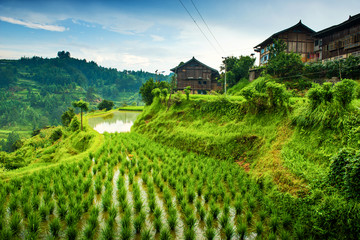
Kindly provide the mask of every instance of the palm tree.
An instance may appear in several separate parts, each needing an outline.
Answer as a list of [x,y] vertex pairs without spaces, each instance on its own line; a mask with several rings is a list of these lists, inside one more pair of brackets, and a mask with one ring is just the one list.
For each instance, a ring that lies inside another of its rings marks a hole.
[[83,129],[83,118],[82,120],[83,111],[87,112],[89,110],[88,105],[89,107],[89,103],[82,100],[78,101],[72,102],[73,107],[78,108],[82,109],[81,110],[81,132]]

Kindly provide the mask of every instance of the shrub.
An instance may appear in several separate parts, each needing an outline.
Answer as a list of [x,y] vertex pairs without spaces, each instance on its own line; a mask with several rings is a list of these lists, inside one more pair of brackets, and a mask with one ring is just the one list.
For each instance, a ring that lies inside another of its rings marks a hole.
[[187,86],[184,90],[185,96],[186,94],[186,99],[189,100],[190,96],[189,97],[191,90],[191,86]]
[[355,154],[355,150],[347,148],[342,148],[337,154],[332,157],[330,166],[330,170],[328,176],[330,183],[339,187],[342,187],[343,185],[346,168],[347,164],[350,162],[350,158]]
[[360,152],[358,151],[355,155],[351,157],[349,162],[346,166],[345,168],[344,183],[344,189],[347,195],[347,197],[360,199]]
[[323,92],[323,97],[325,102],[331,103],[333,99],[334,92],[333,88],[333,84],[329,82],[325,82],[322,86]]
[[345,79],[340,82],[337,83],[334,87],[334,96],[337,101],[344,107],[347,107],[355,97],[355,88],[356,84],[353,80]]
[[158,88],[156,88],[151,91],[153,92],[151,92],[154,97],[159,97],[161,93],[161,90]]
[[71,132],[72,131],[74,132],[80,129],[80,123],[78,119],[76,118],[78,117],[74,117],[71,122],[70,125]]
[[290,95],[287,91],[285,87],[285,85],[273,82],[272,83],[271,81],[266,83],[266,92],[268,96],[270,107],[274,108],[275,107],[281,107],[288,103]]
[[63,133],[61,129],[62,128],[58,128],[56,129],[52,132],[52,133],[50,137],[51,140],[55,142],[56,141],[62,137]]
[[100,110],[106,109],[106,111],[107,111],[111,110],[114,106],[114,102],[113,101],[105,100],[106,99],[102,100],[102,102],[98,104],[97,108]]
[[321,85],[316,84],[315,86],[310,89],[309,90],[307,94],[308,99],[309,97],[311,108],[314,109],[322,103],[324,98],[324,94],[323,89],[319,86]]

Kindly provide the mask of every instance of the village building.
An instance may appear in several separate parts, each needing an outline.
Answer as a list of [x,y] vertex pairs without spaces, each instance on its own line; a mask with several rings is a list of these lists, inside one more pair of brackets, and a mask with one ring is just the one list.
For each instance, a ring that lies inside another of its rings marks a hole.
[[199,61],[193,57],[192,59],[170,70],[176,74],[177,90],[183,90],[190,85],[192,93],[205,94],[211,90],[215,91],[222,90],[222,84],[218,82],[218,78],[220,77],[219,72],[215,69],[210,67]]
[[315,46],[315,52],[317,59],[323,61],[336,60],[346,58],[351,55],[356,56],[360,56],[360,14],[353,16],[349,16],[349,19],[337,25],[330,27],[318,32],[313,35],[316,38],[314,46]]
[[314,53],[314,39],[313,34],[316,32],[305,25],[300,20],[297,24],[289,28],[283,30],[274,34],[265,40],[261,43],[254,47],[254,51],[260,53],[260,61],[259,66],[263,65],[267,63],[269,59],[269,47],[273,45],[274,40],[282,39],[286,43],[287,47],[286,52],[290,52],[299,53],[301,56],[301,60],[304,62],[313,61],[311,60],[315,58]]

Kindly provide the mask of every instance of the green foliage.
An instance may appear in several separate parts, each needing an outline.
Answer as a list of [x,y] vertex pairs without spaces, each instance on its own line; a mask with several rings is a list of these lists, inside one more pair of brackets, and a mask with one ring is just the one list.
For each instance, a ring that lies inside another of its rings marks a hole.
[[348,107],[348,106],[355,97],[355,87],[356,83],[353,80],[345,79],[336,84],[334,87],[334,96],[337,101],[345,108]]
[[288,105],[290,95],[283,84],[280,84],[272,81],[265,78],[259,78],[253,82],[245,87],[239,93],[247,100],[248,104],[248,109],[257,112],[261,112],[267,109],[280,109]]
[[228,89],[227,93],[231,95],[238,95],[239,92],[250,83],[248,79],[244,78],[241,78],[234,86],[229,89]]
[[159,88],[156,88],[151,91],[153,92],[151,92],[154,97],[160,97],[161,91]]
[[76,118],[78,117],[74,117],[71,122],[70,125],[71,132],[72,131],[74,132],[80,129],[80,123],[78,119]]
[[314,109],[316,108],[323,102],[324,98],[324,93],[323,89],[320,85],[316,84],[315,86],[310,89],[309,90],[307,94],[308,99],[309,97],[311,108]]
[[78,101],[76,101],[71,104],[76,108],[80,108],[81,110],[81,132],[83,129],[83,112],[87,112],[89,109],[89,103],[82,100]]
[[302,75],[303,71],[304,65],[301,60],[300,55],[295,53],[289,53],[281,52],[277,54],[277,55],[270,59],[266,67],[266,72],[271,75],[282,80],[287,80],[296,79],[300,77]]
[[16,151],[17,149],[21,148],[22,144],[22,142],[20,138],[20,136],[17,132],[13,131],[8,134],[6,141],[0,142],[0,146],[3,151],[10,152]]
[[5,62],[0,68],[0,87],[6,87],[15,82],[18,72],[17,73],[17,68]]
[[98,104],[97,108],[100,110],[106,109],[106,111],[107,111],[111,110],[114,106],[114,102],[113,101],[105,100],[106,99],[102,100],[102,102]]
[[66,111],[61,115],[61,119],[63,126],[68,127],[70,124],[72,120],[75,115],[74,109],[70,107],[69,107],[67,111]]
[[360,74],[360,70],[359,66],[360,62],[360,57],[350,56],[345,59],[340,60],[328,61],[325,63],[307,63],[305,66],[305,75],[310,78],[315,79],[331,78],[334,77],[340,78],[359,79]]
[[273,58],[282,53],[284,53],[287,48],[287,46],[283,39],[274,39],[273,43],[269,48],[269,57],[270,59]]
[[316,127],[321,126],[322,128],[337,129],[342,129],[347,128],[350,118],[355,113],[350,103],[354,100],[355,94],[355,81],[345,79],[334,86],[330,83],[325,83],[321,86],[316,83],[308,92],[307,96],[309,99],[309,106],[304,105],[300,108],[296,110],[293,119],[299,126],[308,128],[309,127]]
[[333,156],[328,176],[330,183],[344,191],[347,197],[360,199],[360,151],[356,151],[352,149],[345,148],[340,150],[337,154]]
[[153,100],[154,96],[152,91],[156,88],[159,88],[160,90],[159,96],[160,94],[162,89],[169,89],[170,87],[169,83],[164,81],[156,82],[154,82],[153,78],[150,78],[141,86],[139,92],[142,98],[146,105],[151,105]]
[[186,97],[187,101],[188,100],[190,99],[189,95],[190,97],[191,87],[192,86],[187,86],[184,90]]
[[[225,70],[225,65],[226,67],[226,79],[228,87],[231,87],[235,85],[242,79],[248,79],[249,77],[249,69],[252,68],[255,62],[255,58],[253,58],[249,56],[241,56],[237,58],[237,57],[232,56],[230,57],[226,57],[223,61],[223,65],[221,66],[221,70]],[[224,84],[224,81],[225,77],[223,75],[221,80]]]
[[277,83],[273,82],[267,82],[266,85],[266,92],[268,96],[269,102],[269,104],[271,108],[282,107],[288,103],[289,101],[290,94],[287,91],[284,85],[282,84]]
[[54,141],[54,142],[61,138],[63,134],[63,132],[61,128],[56,128],[58,129],[55,129],[52,133],[50,137],[50,139]]

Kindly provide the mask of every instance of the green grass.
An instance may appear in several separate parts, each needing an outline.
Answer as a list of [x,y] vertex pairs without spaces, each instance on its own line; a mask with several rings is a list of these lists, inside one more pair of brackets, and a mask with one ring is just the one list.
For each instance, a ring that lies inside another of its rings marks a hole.
[[145,106],[127,106],[125,107],[119,107],[118,110],[121,111],[143,111],[143,110]]

